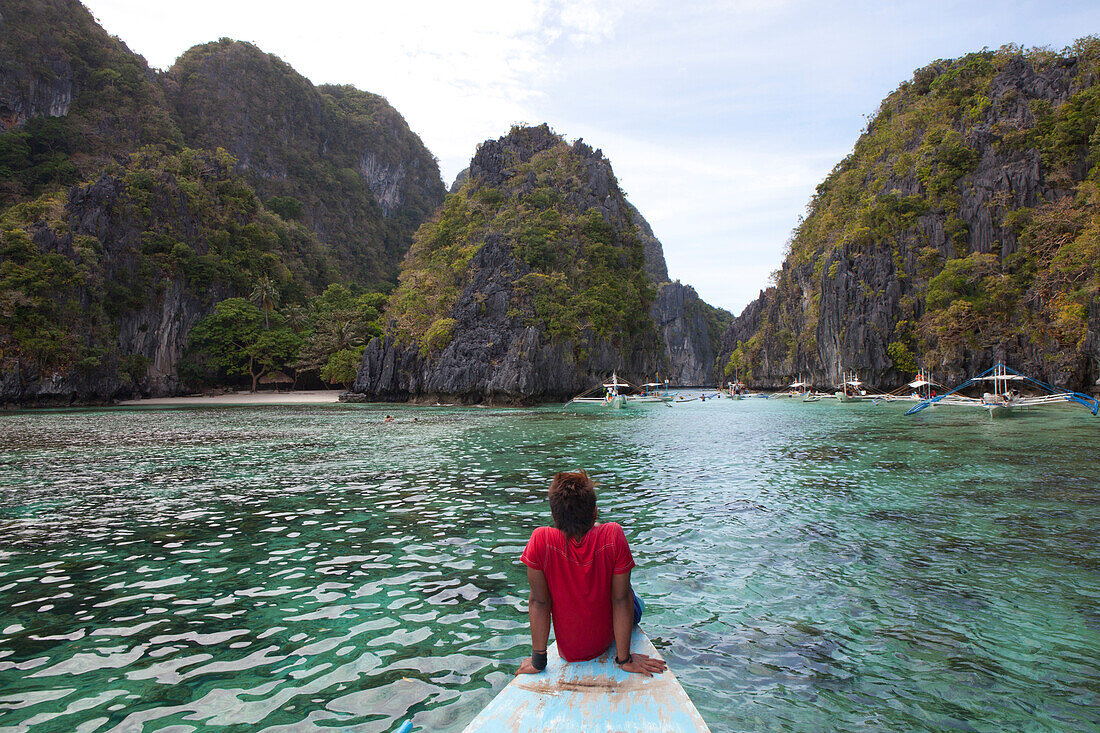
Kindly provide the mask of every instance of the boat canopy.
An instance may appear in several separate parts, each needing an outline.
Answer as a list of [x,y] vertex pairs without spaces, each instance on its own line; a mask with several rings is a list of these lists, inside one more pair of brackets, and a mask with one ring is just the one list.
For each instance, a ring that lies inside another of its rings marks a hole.
[[[1013,404],[1041,404],[1053,401],[1075,402],[1085,407],[1095,416],[1100,412],[1100,400],[1085,394],[1059,389],[1051,385],[1021,374],[1007,367],[1002,363],[998,363],[989,369],[957,386],[945,394],[922,401],[907,411],[906,416],[922,411],[931,405],[951,399],[956,405],[962,397],[955,397],[956,394],[970,385],[986,381],[1016,381],[1023,382],[1044,392],[1046,394],[1032,398],[1028,398]],[[987,403],[969,398],[965,398],[967,402],[989,407]],[[951,401],[944,404],[953,404]]]
[[791,388],[796,388],[803,387],[807,386],[807,383],[801,381],[797,381],[792,383],[788,386]]
[[908,384],[909,387],[915,389],[925,386],[934,386],[937,384],[929,380],[922,379],[918,379]]

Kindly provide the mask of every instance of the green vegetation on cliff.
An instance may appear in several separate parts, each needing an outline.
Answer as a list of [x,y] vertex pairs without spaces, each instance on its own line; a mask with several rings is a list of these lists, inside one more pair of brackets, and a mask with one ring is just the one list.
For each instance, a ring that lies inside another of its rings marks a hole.
[[[388,315],[395,320],[398,339],[417,342],[429,352],[445,346],[455,325],[451,310],[469,280],[471,259],[489,239],[505,242],[517,262],[510,282],[511,312],[539,329],[549,341],[573,340],[586,331],[617,345],[628,345],[633,339],[652,336],[654,326],[648,312],[656,291],[644,271],[644,249],[630,221],[614,221],[608,212],[597,209],[590,180],[591,151],[581,143],[570,147],[557,135],[552,142],[528,155],[509,158],[499,183],[473,174],[458,190],[448,195],[439,216],[421,227],[405,260],[398,287],[390,300]],[[550,133],[545,125],[538,128],[514,128],[506,140],[520,149],[528,144],[527,138],[544,140]]]
[[277,318],[273,327],[263,311],[243,298],[231,298],[219,302],[211,313],[196,324],[189,334],[190,343],[197,357],[196,362],[188,363],[185,372],[190,371],[193,379],[207,370],[215,370],[229,376],[248,376],[251,380],[251,390],[256,391],[258,380],[265,375],[276,370],[290,362],[301,348],[301,338],[283,323],[281,317]]
[[108,162],[124,160],[127,153],[149,144],[179,146],[180,134],[168,111],[162,92],[143,59],[98,26],[88,11],[77,2],[51,2],[47,0],[21,0],[4,4],[0,49],[0,208],[94,175]]
[[333,258],[344,278],[364,284],[391,283],[414,230],[440,205],[444,191],[436,162],[399,113],[380,96],[345,86],[315,86],[282,60],[247,43],[226,39],[189,48],[164,75],[167,94],[188,146],[212,149],[222,147],[239,159],[238,169],[271,208],[310,227],[332,250]]
[[187,355],[179,363],[180,376],[193,387],[233,383],[237,377],[248,377],[255,392],[259,378],[278,370],[290,372],[296,385],[302,375],[311,375],[327,383],[350,387],[367,340],[382,333],[378,318],[386,296],[338,284],[329,285],[321,294],[287,304],[276,311],[278,296],[267,277],[262,275],[249,299],[231,298],[218,302],[211,313],[197,322],[189,334]]
[[[378,331],[378,296],[320,317],[311,300],[331,283],[341,281],[354,301],[368,290],[393,288],[398,264],[419,224],[435,211],[444,194],[436,162],[398,112],[381,97],[346,86],[315,86],[280,60],[248,44],[225,40],[192,48],[167,73],[155,73],[120,41],[108,35],[78,0],[12,0],[3,4],[0,34],[0,400],[104,399],[137,391],[165,393],[180,387],[174,367],[187,347],[189,329],[221,301],[265,290],[259,301],[267,332],[277,304],[307,313],[309,323],[289,329],[303,342],[280,366],[348,383],[348,365],[365,339]],[[240,370],[223,367],[202,372],[206,378],[234,379]]]
[[22,359],[40,370],[91,369],[136,356],[117,352],[118,320],[136,312],[157,309],[174,283],[201,300],[217,293],[248,292],[257,278],[268,277],[285,299],[302,299],[331,279],[323,249],[309,231],[266,210],[246,182],[231,174],[234,160],[223,151],[212,153],[185,149],[173,155],[149,147],[133,155],[127,166],[113,166],[94,181],[14,206],[0,217],[0,359]]
[[805,369],[821,373],[841,363],[872,369],[877,380],[892,370],[898,382],[919,363],[959,370],[988,359],[995,348],[1021,365],[1051,362],[1063,378],[1078,380],[1090,371],[1086,349],[1089,309],[1100,297],[1098,218],[1100,214],[1100,40],[1089,37],[1060,53],[1008,47],[930,64],[888,96],[849,156],[819,185],[805,217],[794,231],[782,269],[776,273],[774,287],[745,312],[752,316],[730,331],[723,359],[732,368],[755,369],[776,379]]

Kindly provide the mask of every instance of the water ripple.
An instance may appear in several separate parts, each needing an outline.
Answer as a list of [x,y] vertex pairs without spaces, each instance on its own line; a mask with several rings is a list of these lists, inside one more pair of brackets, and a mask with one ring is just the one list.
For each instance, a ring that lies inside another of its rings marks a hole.
[[408,716],[423,730],[458,730],[504,685],[527,648],[525,576],[517,557],[533,527],[547,522],[546,481],[557,470],[585,467],[598,479],[601,517],[624,524],[639,564],[633,584],[648,599],[645,626],[714,731],[1090,729],[1100,726],[1100,550],[1097,542],[1100,423],[1065,415],[990,423],[945,412],[910,420],[892,406],[801,404],[748,400],[693,403],[617,417],[562,415],[559,411],[355,406],[8,413],[0,418],[0,729],[15,731],[243,730],[294,731],[350,726],[359,731],[389,731]]

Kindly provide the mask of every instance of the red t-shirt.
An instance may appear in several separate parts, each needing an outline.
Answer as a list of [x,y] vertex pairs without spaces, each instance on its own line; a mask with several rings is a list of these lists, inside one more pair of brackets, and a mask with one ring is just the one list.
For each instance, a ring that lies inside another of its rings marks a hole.
[[559,653],[566,661],[581,661],[594,658],[606,651],[614,639],[611,598],[611,576],[628,572],[635,564],[621,525],[612,522],[593,526],[578,542],[554,527],[539,527],[534,531],[521,557],[524,564],[545,574],[551,595],[553,625]]

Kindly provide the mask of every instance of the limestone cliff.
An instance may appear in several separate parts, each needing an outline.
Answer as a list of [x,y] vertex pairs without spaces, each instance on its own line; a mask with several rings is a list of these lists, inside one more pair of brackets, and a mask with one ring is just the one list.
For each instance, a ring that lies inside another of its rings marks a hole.
[[641,213],[628,202],[637,233],[645,251],[645,272],[657,288],[657,295],[651,308],[651,314],[658,332],[663,349],[660,375],[663,382],[666,378],[671,385],[702,385],[715,383],[715,363],[722,333],[732,319],[732,314],[705,303],[691,286],[670,282],[662,245]]
[[483,143],[446,200],[438,219],[422,226],[404,263],[399,287],[390,300],[388,333],[367,346],[354,390],[368,396],[397,400],[521,403],[563,399],[591,386],[614,372],[636,383],[652,379],[658,371],[675,383],[702,383],[713,370],[717,330],[708,319],[715,313],[690,288],[668,281],[661,245],[637,210],[625,200],[606,158],[579,140],[571,145],[544,126],[515,128],[505,137]]
[[104,31],[77,0],[4,0],[0,5],[0,402],[69,404],[136,394],[170,394],[180,388],[177,367],[191,326],[223,298],[250,293],[258,277],[271,279],[283,304],[297,305],[335,280],[363,287],[391,283],[414,230],[442,201],[443,186],[433,157],[396,111],[383,98],[345,86],[314,86],[283,63],[249,45],[225,41],[191,49],[168,74],[154,75],[143,59]]
[[111,162],[123,162],[129,152],[147,144],[179,143],[179,132],[171,118],[163,94],[145,60],[105,32],[78,0],[6,0],[0,7],[0,208],[55,187],[73,184]]
[[15,206],[0,217],[0,245],[4,254],[0,279],[0,403],[57,404],[100,402],[120,397],[173,393],[178,387],[177,365],[184,352],[190,327],[221,299],[249,291],[256,274],[284,272],[283,290],[290,296],[296,288],[318,288],[331,279],[323,247],[303,228],[287,224],[260,206],[253,191],[231,173],[231,157],[187,150],[173,156],[150,151],[134,157],[128,165],[72,189]]
[[799,374],[821,386],[836,384],[839,369],[856,369],[873,385],[891,389],[911,377],[917,366],[931,367],[942,381],[954,382],[999,360],[1055,384],[1087,389],[1100,375],[1097,357],[1100,242],[1100,138],[1100,42],[1087,38],[1061,54],[1008,48],[937,62],[921,70],[886,99],[853,150],[818,188],[806,217],[797,228],[776,281],[733,322],[723,338],[721,361],[727,373],[740,372],[760,386],[779,386]]
[[194,47],[183,54],[165,75],[165,88],[188,145],[206,149],[225,148],[238,159],[238,168],[266,202],[289,218],[300,219],[331,247],[338,267],[355,281],[377,283],[393,280],[416,227],[435,211],[445,194],[437,163],[399,113],[381,97],[346,86],[315,86],[284,62],[250,44],[225,39]]
[[715,365],[722,333],[732,319],[732,314],[705,303],[692,287],[676,281],[661,283],[651,312],[664,349],[661,375],[662,381],[667,378],[672,385],[715,385]]
[[420,229],[405,261],[398,288],[390,299],[388,333],[368,346],[355,386],[355,391],[386,399],[443,400],[513,403],[560,399],[584,389],[614,370],[629,380],[643,381],[660,367],[661,349],[649,311],[656,292],[645,272],[645,248],[637,235],[635,222],[606,158],[579,140],[571,145],[544,125],[514,129],[507,136],[483,143],[471,161],[468,180],[447,197],[439,217]]

